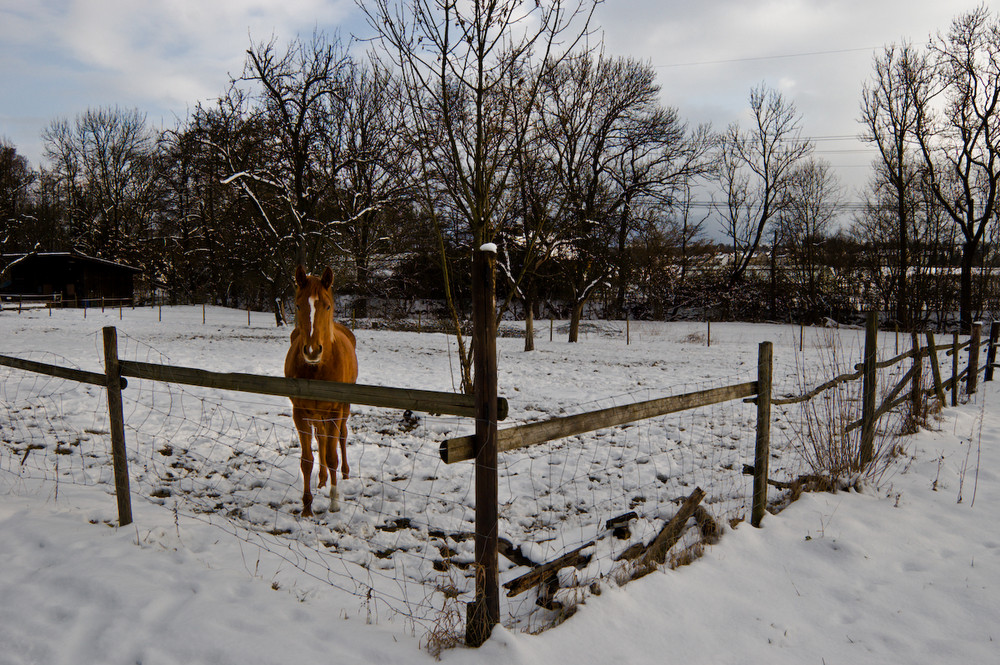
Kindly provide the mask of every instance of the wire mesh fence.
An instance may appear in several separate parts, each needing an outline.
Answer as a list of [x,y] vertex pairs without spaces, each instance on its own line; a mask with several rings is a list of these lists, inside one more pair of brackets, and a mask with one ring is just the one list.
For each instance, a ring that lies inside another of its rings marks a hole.
[[[401,615],[430,633],[449,621],[461,624],[461,615],[475,588],[473,462],[443,464],[437,450],[442,438],[473,427],[468,419],[355,406],[348,447],[352,475],[340,481],[340,511],[331,514],[318,501],[316,518],[301,519],[299,445],[287,399],[132,379],[124,393],[128,463],[133,494],[166,510],[205,523],[286,562],[307,577],[350,593],[374,616]],[[750,478],[743,469],[754,457],[755,405],[735,400],[501,454],[499,468],[501,560],[501,581],[508,582],[564,553],[578,551],[583,555],[557,574],[557,589],[544,585],[504,598],[501,619],[509,625],[533,631],[551,624],[601,586],[628,579],[633,555],[648,545],[697,487],[705,491],[704,512],[719,525],[747,518],[750,507]],[[103,388],[1,367],[0,491],[44,492],[57,496],[61,484],[92,486],[111,495],[114,485]],[[859,382],[850,382],[838,393],[773,410],[770,478],[785,484],[813,470],[808,445],[832,433],[809,429],[827,421],[822,408],[841,420],[858,415]],[[658,397],[663,393],[645,389],[562,408],[563,412],[587,412]],[[122,359],[167,364],[171,359],[147,344],[123,334],[119,351]],[[840,362],[802,372],[804,390],[822,376],[850,370],[859,357],[854,349],[835,350]],[[882,369],[879,384],[884,392],[903,375],[905,363]],[[705,534],[691,529],[676,546],[677,556],[698,545]],[[720,386],[723,381],[709,380],[673,387],[676,394]],[[902,429],[902,409],[879,425],[887,435]],[[70,367],[74,363],[50,354],[32,354],[35,359]],[[752,380],[748,374],[725,380]]]

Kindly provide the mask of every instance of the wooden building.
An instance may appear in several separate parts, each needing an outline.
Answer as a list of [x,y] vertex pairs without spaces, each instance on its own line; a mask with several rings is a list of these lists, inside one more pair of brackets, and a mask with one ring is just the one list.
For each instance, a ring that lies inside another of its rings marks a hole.
[[60,296],[65,304],[81,303],[86,300],[93,301],[103,298],[116,301],[132,300],[134,296],[134,277],[141,270],[127,265],[74,252],[47,252],[34,254],[7,254],[0,256],[0,266],[6,268],[0,287],[0,295],[5,299],[20,297],[26,300],[35,298],[48,300]]

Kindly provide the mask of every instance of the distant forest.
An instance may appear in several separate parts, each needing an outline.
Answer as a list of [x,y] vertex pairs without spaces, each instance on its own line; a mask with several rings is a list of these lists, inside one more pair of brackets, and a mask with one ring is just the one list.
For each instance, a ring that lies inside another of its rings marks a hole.
[[[537,29],[517,23],[514,13],[428,8],[401,17],[390,0],[374,0],[365,11],[380,36],[366,57],[355,56],[340,39],[320,33],[291,41],[251,43],[243,70],[213,102],[199,105],[173,129],[154,131],[141,110],[115,107],[85,109],[75,119],[54,119],[44,132],[45,159],[36,171],[9,141],[0,141],[0,239],[3,255],[72,250],[141,268],[146,293],[164,293],[168,300],[281,310],[291,291],[294,266],[334,267],[337,293],[351,294],[356,317],[385,302],[438,302],[442,317],[460,327],[469,313],[471,251],[487,241],[498,245],[497,292],[501,309],[520,317],[561,315],[576,322],[593,311],[605,317],[666,318],[709,314],[719,318],[813,322],[826,317],[845,320],[868,308],[883,310],[903,329],[958,316],[963,325],[1000,308],[997,198],[1000,181],[1000,21],[986,6],[959,16],[923,45],[894,44],[877,53],[859,103],[859,134],[878,151],[862,203],[849,203],[829,164],[816,157],[793,102],[763,85],[747,92],[751,119],[718,129],[686,120],[663,102],[652,65],[582,47],[592,7],[585,2],[556,2],[535,9]],[[704,225],[722,219],[725,241],[710,241]]]

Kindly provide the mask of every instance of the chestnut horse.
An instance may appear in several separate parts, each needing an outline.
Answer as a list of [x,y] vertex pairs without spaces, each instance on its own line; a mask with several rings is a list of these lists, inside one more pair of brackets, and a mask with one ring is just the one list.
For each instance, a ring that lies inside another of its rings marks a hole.
[[[320,278],[307,274],[301,265],[296,268],[296,326],[291,335],[291,344],[285,358],[284,373],[286,377],[324,380],[342,383],[355,383],[358,373],[355,336],[349,329],[333,320],[332,271],[328,266]],[[313,467],[312,439],[315,434],[319,457],[319,488],[324,488],[329,474],[330,482],[330,512],[339,510],[337,487],[338,443],[340,448],[340,467],[343,478],[348,478],[349,472],[346,450],[350,404],[342,402],[326,402],[291,397],[293,420],[301,442],[301,469],[304,483],[302,516],[312,516],[311,476]]]

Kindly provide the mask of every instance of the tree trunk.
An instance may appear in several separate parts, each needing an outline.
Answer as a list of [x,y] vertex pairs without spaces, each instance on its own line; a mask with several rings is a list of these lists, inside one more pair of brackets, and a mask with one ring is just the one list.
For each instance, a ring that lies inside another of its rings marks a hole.
[[535,300],[533,291],[530,287],[526,289],[523,304],[525,315],[525,334],[524,351],[526,352],[535,350],[534,341],[534,318]]
[[571,316],[568,342],[573,343],[578,343],[580,322],[582,317],[582,313],[585,301],[581,300],[574,303],[571,313]]
[[908,290],[907,286],[908,282],[908,258],[907,254],[908,244],[908,230],[905,203],[905,192],[900,187],[897,192],[897,199],[898,205],[897,212],[899,225],[898,242],[898,271],[897,310],[896,317],[899,324],[905,329],[910,329],[910,319],[909,315],[910,307]]
[[271,282],[272,300],[274,307],[274,312],[276,320],[276,326],[281,327],[285,325],[284,303],[276,282]]
[[969,335],[971,331],[973,301],[972,275],[977,247],[977,243],[973,241],[966,241],[963,245],[961,261],[960,293],[959,297],[961,332]]

